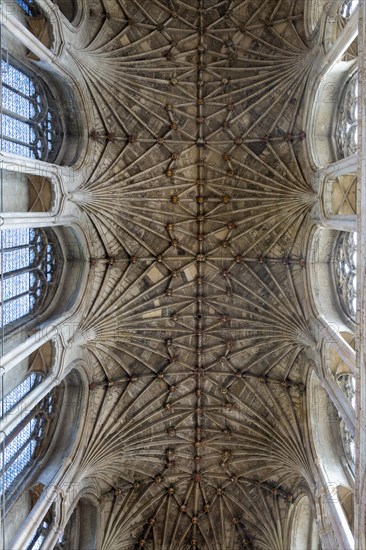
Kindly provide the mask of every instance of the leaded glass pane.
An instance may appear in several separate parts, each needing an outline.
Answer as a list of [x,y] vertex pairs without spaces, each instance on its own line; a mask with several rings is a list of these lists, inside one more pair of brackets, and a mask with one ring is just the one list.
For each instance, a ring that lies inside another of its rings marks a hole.
[[3,248],[11,248],[17,246],[28,245],[31,239],[34,239],[34,231],[26,228],[20,229],[10,229],[1,231],[2,245]]
[[6,60],[3,60],[2,67],[3,74],[2,75],[2,81],[10,87],[20,92],[25,95],[29,96],[33,96],[35,93],[35,87],[32,81],[29,76]]
[[[34,457],[37,449],[45,434],[45,427],[50,418],[49,409],[53,407],[54,394],[51,393],[38,405],[31,412],[26,419],[21,420],[9,435],[5,438],[5,446],[2,453],[0,453],[0,470],[4,469],[5,473],[4,480],[4,490],[7,491],[10,486],[25,469]],[[30,391],[37,381],[33,374],[29,381],[24,381],[23,385],[19,386],[9,394],[10,399],[6,406],[11,407],[15,398]],[[0,482],[0,492],[2,489],[3,479],[1,477]]]
[[30,285],[30,277],[28,272],[16,276],[4,279],[4,284],[3,297],[2,295],[3,300],[8,300],[20,294],[27,293],[29,289]]
[[355,322],[357,303],[357,277],[356,273],[357,269],[357,233],[342,233],[338,240],[336,248],[336,285],[338,294],[342,307],[350,318]]
[[3,104],[3,108],[18,114],[23,117],[31,119],[35,117],[36,111],[34,105],[32,101],[13,90],[4,85],[3,88],[3,94],[2,98]]
[[[33,455],[36,445],[35,441],[32,440],[27,443],[22,451],[19,455],[11,465],[5,472],[5,479],[4,488],[6,492],[12,483],[16,478],[25,468],[27,466]],[[0,490],[2,490],[2,481],[0,478]]]
[[30,305],[29,294],[19,297],[9,302],[4,303],[2,307],[0,307],[0,312],[2,309],[2,318],[4,326],[26,315],[30,312]]
[[[32,158],[46,160],[54,148],[55,137],[54,116],[47,107],[48,103],[47,98],[41,83],[4,59],[2,65],[2,105],[3,111],[1,119],[2,147],[4,151]],[[24,3],[29,5],[28,0]]]
[[[8,444],[5,448],[4,455],[4,461],[6,467],[9,462],[18,451],[31,439],[34,429],[36,425],[36,420],[33,418]],[[1,455],[0,462],[0,468],[2,468],[2,461],[3,457]]]
[[10,116],[3,114],[2,117],[2,134],[5,139],[10,139],[19,141],[25,144],[33,145],[35,141],[35,133],[33,129],[29,123],[23,122]]
[[2,272],[3,274],[27,267],[30,265],[30,250],[28,246],[23,248],[6,250],[1,254],[0,252],[0,259]]
[[16,154],[29,158],[36,158],[36,156],[33,150],[28,146],[13,142],[3,139],[2,142],[2,149],[4,152]]
[[1,403],[0,408],[0,416],[4,415],[20,402],[24,396],[28,394],[37,384],[41,380],[41,376],[35,373],[31,373],[26,379],[12,390],[9,394],[5,396],[3,403]]
[[341,102],[337,126],[337,136],[338,146],[341,154],[345,157],[349,156],[357,152],[358,140],[358,72],[356,71],[350,79],[345,89]]
[[45,519],[43,519],[37,530],[33,539],[27,548],[27,550],[37,550],[41,547],[44,540],[45,540],[46,536],[49,531],[50,527],[50,522]]

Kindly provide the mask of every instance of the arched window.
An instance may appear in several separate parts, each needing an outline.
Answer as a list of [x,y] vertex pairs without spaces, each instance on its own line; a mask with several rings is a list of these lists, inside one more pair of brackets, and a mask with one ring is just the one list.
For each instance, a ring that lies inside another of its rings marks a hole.
[[0,231],[0,256],[1,260],[0,269],[1,283],[0,302],[1,326],[4,327],[39,310],[50,296],[50,289],[54,289],[61,267],[61,255],[58,250],[58,243],[51,232],[40,229],[29,229],[24,228]]
[[6,395],[1,402],[0,418],[2,417],[14,408],[36,385],[40,383],[42,379],[42,374],[34,372],[27,376],[27,378]]
[[36,550],[40,549],[49,532],[54,518],[55,513],[55,509],[54,503],[50,508],[38,527],[31,541],[28,545],[26,550]]
[[339,108],[339,113],[336,134],[338,148],[342,157],[347,157],[357,152],[358,136],[358,73],[356,70],[348,81],[343,92]]
[[56,393],[54,389],[50,394],[43,399],[13,430],[5,439],[0,459],[0,470],[2,473],[0,480],[0,492],[8,494],[15,485],[20,481],[27,469],[38,456],[41,452],[48,433],[49,427],[55,411],[55,401]]
[[349,318],[355,321],[356,313],[356,301],[357,279],[356,273],[357,265],[357,233],[352,233],[342,232],[340,235],[336,244],[336,262],[335,271],[336,287],[338,295],[342,308]]
[[346,19],[350,17],[357,7],[359,2],[358,0],[346,0],[342,3],[339,14]]
[[10,60],[2,58],[2,106],[1,129],[1,150],[31,158],[52,162],[56,157],[60,143],[60,138],[58,130],[60,125],[58,117],[52,106],[52,100],[44,85],[39,78],[27,72],[9,61]]

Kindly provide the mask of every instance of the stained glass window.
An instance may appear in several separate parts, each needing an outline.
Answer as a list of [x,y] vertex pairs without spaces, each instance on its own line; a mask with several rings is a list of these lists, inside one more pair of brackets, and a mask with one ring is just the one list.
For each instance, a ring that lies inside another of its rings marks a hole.
[[337,292],[340,300],[341,305],[346,314],[354,321],[356,317],[356,309],[357,305],[356,301],[357,295],[357,277],[356,273],[357,267],[357,233],[341,233],[336,245],[336,267],[335,271]]
[[350,17],[357,7],[359,2],[359,0],[345,0],[342,5],[340,9],[340,13],[342,17],[346,18],[346,19]]
[[25,396],[42,380],[42,375],[38,373],[31,373],[26,379],[17,386],[10,392],[5,396],[3,401],[0,400],[0,418],[6,414],[18,404],[22,399]]
[[33,313],[43,302],[47,294],[47,290],[53,283],[57,264],[52,244],[49,239],[48,234],[42,229],[34,229],[20,228],[0,231],[0,304],[1,326],[4,327],[23,317]]
[[[50,531],[51,526],[54,522],[55,516],[55,505],[53,504],[48,510],[46,514],[40,523],[31,541],[28,545],[26,550],[37,550],[42,547],[42,545]],[[56,544],[55,549],[59,546]]]
[[22,9],[25,13],[26,15],[30,16],[34,16],[38,14],[38,10],[36,6],[34,4],[33,0],[16,0],[16,2]]
[[50,527],[50,522],[46,520],[48,519],[43,519],[36,532],[30,544],[28,545],[27,550],[38,550],[42,545],[49,531]]
[[337,125],[337,139],[339,151],[344,158],[357,152],[358,138],[358,72],[356,71],[349,80],[345,88],[339,108],[339,113]]
[[29,75],[6,59],[2,59],[2,106],[1,129],[1,150],[31,158],[43,160],[53,160],[57,139],[56,124],[56,117],[49,107],[44,87],[38,78]]
[[8,492],[11,487],[19,478],[31,461],[36,457],[47,430],[47,426],[53,415],[54,405],[54,392],[51,392],[48,396],[29,413],[13,430],[5,439],[5,444],[0,457],[0,470],[3,474],[0,479],[0,492]]

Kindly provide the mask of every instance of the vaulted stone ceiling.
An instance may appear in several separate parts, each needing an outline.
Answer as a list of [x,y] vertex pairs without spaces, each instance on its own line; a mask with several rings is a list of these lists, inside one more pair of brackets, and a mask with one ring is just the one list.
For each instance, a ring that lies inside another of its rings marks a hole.
[[70,197],[88,219],[102,246],[100,257],[109,260],[93,260],[100,287],[78,333],[93,369],[91,421],[95,424],[79,472],[80,480],[91,477],[101,485],[107,503],[103,548],[196,549],[285,548],[293,499],[313,484],[311,461],[305,449],[304,403],[306,395],[307,353],[317,347],[310,326],[304,290],[309,213],[317,197],[302,171],[302,151],[306,137],[303,127],[301,105],[311,66],[318,52],[306,45],[303,29],[304,0],[135,0],[121,0],[92,4],[88,26],[79,32],[79,46],[70,47],[76,71],[90,101],[90,167],[87,178]]

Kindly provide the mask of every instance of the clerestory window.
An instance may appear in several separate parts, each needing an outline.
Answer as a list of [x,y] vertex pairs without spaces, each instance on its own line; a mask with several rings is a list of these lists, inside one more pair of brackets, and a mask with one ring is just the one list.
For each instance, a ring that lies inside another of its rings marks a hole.
[[2,86],[1,146],[1,150],[30,158],[53,162],[56,156],[59,148],[59,118],[51,107],[50,96],[45,86],[37,76],[27,73],[4,57],[1,64]]
[[49,425],[54,415],[55,403],[55,391],[52,391],[22,420],[18,424],[5,439],[0,457],[0,492],[6,495],[10,493],[12,488],[22,478],[27,468],[39,454],[48,431]]
[[41,382],[43,377],[40,373],[31,373],[17,386],[10,392],[5,396],[3,400],[0,400],[0,419],[4,416],[10,411],[37,385]]
[[342,309],[351,320],[355,322],[356,318],[357,298],[357,276],[356,272],[357,268],[357,233],[342,232],[340,235],[336,244],[335,261],[335,275],[337,292]]
[[56,239],[52,237],[52,233],[41,229],[32,229],[23,228],[19,229],[5,230],[0,232],[0,319],[1,327],[6,327],[19,319],[23,319],[32,315],[46,304],[47,299],[50,295],[50,291],[54,289],[61,262],[60,254],[56,253],[57,246]]
[[343,158],[356,153],[358,144],[358,73],[356,70],[348,81],[343,92],[339,107],[339,111],[336,134],[339,152]]

